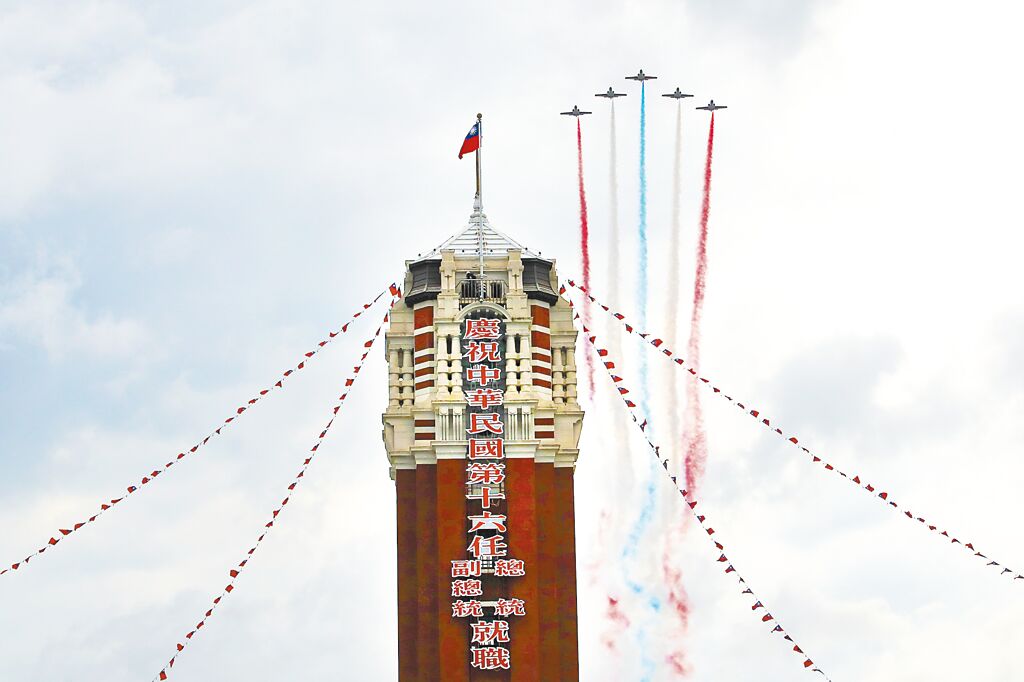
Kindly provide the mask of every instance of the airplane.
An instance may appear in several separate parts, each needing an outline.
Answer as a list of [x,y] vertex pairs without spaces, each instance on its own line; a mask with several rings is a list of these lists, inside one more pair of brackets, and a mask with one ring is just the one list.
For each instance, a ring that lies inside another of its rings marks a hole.
[[710,100],[708,105],[704,106],[696,107],[696,109],[707,110],[713,112],[719,109],[724,109],[728,107],[725,105],[716,105],[713,99]]
[[682,93],[678,87],[677,87],[673,93],[664,94],[661,96],[672,98],[678,100],[689,97],[693,97],[693,95]]
[[645,74],[641,69],[636,76],[630,76],[624,77],[629,80],[633,80],[642,82],[648,80],[652,80],[658,78],[655,76],[649,76]]
[[600,97],[610,99],[627,96],[625,93],[615,93],[612,87],[609,87],[606,93],[595,94],[596,97]]
[[583,115],[587,115],[593,112],[579,110],[578,106],[574,105],[573,110],[565,112],[561,112],[561,115],[565,115],[577,117],[577,118]]

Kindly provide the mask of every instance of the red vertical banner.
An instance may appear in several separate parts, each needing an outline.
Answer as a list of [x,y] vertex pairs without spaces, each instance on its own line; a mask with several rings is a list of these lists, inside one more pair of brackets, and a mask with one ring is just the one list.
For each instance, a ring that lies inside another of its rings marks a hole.
[[[469,628],[469,664],[474,671],[473,678],[494,679],[496,674],[512,670],[513,622],[526,614],[527,604],[521,595],[507,592],[506,584],[528,576],[527,560],[510,552],[510,523],[508,499],[508,470],[504,447],[507,426],[504,403],[505,381],[504,370],[505,331],[503,322],[487,310],[465,319],[460,346],[464,369],[463,392],[466,403],[466,430],[467,440],[465,495],[468,502],[464,557],[452,561],[452,596],[462,597],[452,604],[453,617],[466,617]],[[484,583],[495,589],[496,593],[484,595]]]

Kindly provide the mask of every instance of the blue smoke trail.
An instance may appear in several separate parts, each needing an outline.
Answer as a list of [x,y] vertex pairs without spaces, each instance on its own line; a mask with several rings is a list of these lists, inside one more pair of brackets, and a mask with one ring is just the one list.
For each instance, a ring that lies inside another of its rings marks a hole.
[[[647,328],[646,320],[648,277],[647,210],[646,140],[646,124],[645,85],[641,82],[640,125],[639,156],[639,208],[638,241],[639,269],[638,275],[637,298],[638,324],[644,332]],[[647,369],[646,354],[640,353],[640,369],[641,399],[646,401],[648,397],[647,392]]]
[[[640,330],[646,330],[648,283],[647,201],[646,146],[646,113],[645,86],[641,80],[639,167],[638,275],[637,292],[637,319]],[[629,534],[621,556],[627,564],[625,577],[628,587],[635,595],[645,598],[646,603],[655,613],[661,609],[660,600],[644,585],[629,575],[628,562],[635,560],[643,535],[653,521],[656,499],[656,461],[650,458],[644,497],[639,516]],[[638,401],[641,414],[649,415],[649,390],[647,361],[645,349],[641,349],[639,356],[639,392]],[[644,681],[651,680],[656,666],[648,650],[649,644],[645,625],[642,620],[638,626],[638,640]]]
[[[639,163],[639,209],[638,232],[638,253],[639,257],[637,295],[638,324],[643,331],[647,331],[648,267],[647,209],[646,130],[645,86],[641,81],[640,126]],[[639,357],[639,404],[643,414],[649,415],[650,390],[649,386],[647,356],[646,352],[640,352]],[[654,502],[653,497],[655,489],[652,475],[648,490],[648,501],[653,506]],[[653,464],[650,472],[655,473]]]

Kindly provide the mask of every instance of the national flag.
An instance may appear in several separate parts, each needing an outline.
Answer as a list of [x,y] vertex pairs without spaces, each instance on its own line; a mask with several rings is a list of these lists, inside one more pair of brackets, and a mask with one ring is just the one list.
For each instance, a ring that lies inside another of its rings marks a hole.
[[459,152],[459,157],[460,159],[466,154],[477,151],[480,145],[480,123],[479,121],[473,125],[466,137]]

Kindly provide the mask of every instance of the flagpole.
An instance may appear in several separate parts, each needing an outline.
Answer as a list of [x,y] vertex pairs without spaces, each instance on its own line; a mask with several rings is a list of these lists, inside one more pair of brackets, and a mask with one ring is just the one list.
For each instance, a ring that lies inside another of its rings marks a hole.
[[480,301],[484,299],[484,282],[485,272],[484,253],[485,247],[483,235],[482,188],[482,173],[481,166],[482,144],[482,113],[477,114],[477,128],[478,144],[476,152],[476,196],[474,212],[480,214],[477,216],[478,240],[479,272],[480,281],[478,285],[479,289]]
[[478,141],[478,148],[476,152],[476,193],[479,205],[482,211],[482,173],[481,166],[482,144],[482,113],[478,113],[477,117],[478,119],[477,129]]

